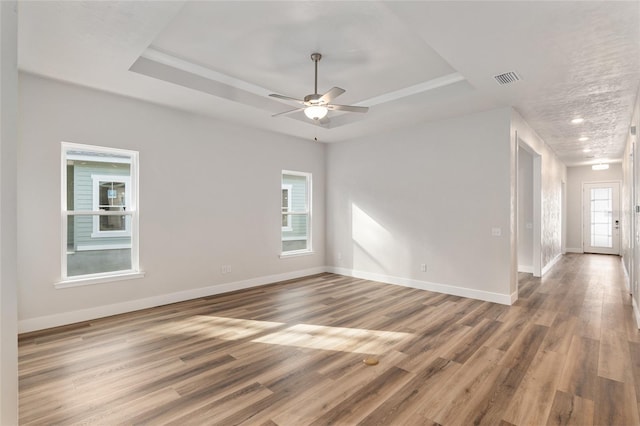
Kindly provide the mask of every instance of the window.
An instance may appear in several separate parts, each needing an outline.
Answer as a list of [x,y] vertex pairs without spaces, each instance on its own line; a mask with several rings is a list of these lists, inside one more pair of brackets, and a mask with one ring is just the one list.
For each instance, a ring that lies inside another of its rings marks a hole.
[[281,186],[282,190],[281,195],[282,218],[281,223],[281,247],[283,255],[293,255],[297,254],[308,253],[312,251],[311,236],[311,174],[307,173],[290,171],[283,171]]
[[282,184],[282,231],[292,231],[291,222],[291,216],[285,213],[291,212],[291,196],[292,184]]
[[591,247],[613,248],[613,187],[606,187],[604,188],[591,188],[590,200],[591,208]]
[[56,286],[61,287],[142,276],[138,264],[138,231],[137,186],[138,152],[132,151],[66,143],[62,143],[62,281]]

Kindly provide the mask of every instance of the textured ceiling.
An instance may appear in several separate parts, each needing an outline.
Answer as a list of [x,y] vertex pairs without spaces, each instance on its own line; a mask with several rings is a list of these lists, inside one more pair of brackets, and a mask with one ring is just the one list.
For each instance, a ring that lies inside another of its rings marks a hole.
[[[337,142],[410,125],[503,106],[513,106],[568,166],[621,159],[640,79],[640,1],[617,2],[483,2],[376,2],[305,2],[223,2],[124,2],[31,1],[19,3],[19,66],[21,70],[267,130],[327,142]],[[270,115],[296,106],[267,96],[270,92],[300,98],[313,92],[313,64],[308,55],[320,51],[318,91],[322,93],[335,85],[347,90],[336,103],[370,106],[368,114],[330,112],[330,124],[320,127],[299,113],[274,118]],[[493,76],[515,70],[523,80],[501,87]],[[577,115],[586,119],[580,126],[569,123]]]

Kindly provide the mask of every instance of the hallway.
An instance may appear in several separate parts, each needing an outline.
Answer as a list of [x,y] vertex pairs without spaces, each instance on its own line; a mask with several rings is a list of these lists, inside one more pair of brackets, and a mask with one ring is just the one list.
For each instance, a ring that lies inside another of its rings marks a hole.
[[578,423],[591,424],[590,417],[593,409],[593,424],[639,424],[637,402],[640,401],[640,335],[634,318],[631,298],[625,286],[622,264],[618,256],[586,254],[567,254],[543,279],[537,279],[528,274],[520,275],[520,298],[509,311],[519,308],[535,311],[536,323],[550,326],[541,349],[559,354],[564,366],[558,372],[557,391],[548,421],[552,424],[566,424],[566,410],[570,408],[573,415],[583,410],[586,417]]
[[[384,425],[470,424],[505,425],[639,425],[638,404],[640,393],[640,335],[636,326],[620,260],[618,256],[567,254],[541,279],[521,275],[520,298],[512,307],[330,274],[324,274],[222,295],[218,295],[20,336],[20,424],[133,423],[157,424]],[[361,362],[366,353],[376,355],[381,363],[370,368]]]

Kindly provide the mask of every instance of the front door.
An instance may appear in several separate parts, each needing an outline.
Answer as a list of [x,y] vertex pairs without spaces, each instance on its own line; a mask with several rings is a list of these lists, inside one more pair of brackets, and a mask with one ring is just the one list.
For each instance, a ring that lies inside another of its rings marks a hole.
[[619,255],[620,219],[619,186],[618,182],[611,183],[585,183],[583,186],[583,209],[584,215],[583,224],[583,248],[584,252],[589,253],[612,254]]

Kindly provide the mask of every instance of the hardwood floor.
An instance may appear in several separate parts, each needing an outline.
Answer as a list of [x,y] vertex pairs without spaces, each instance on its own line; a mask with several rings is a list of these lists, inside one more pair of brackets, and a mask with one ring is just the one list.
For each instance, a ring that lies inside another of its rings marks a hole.
[[[520,299],[512,307],[329,274],[191,301],[20,336],[19,352],[20,424],[48,424],[325,425],[474,425],[638,425],[640,394],[640,339],[618,256],[568,254],[542,280],[521,274]],[[367,366],[361,361],[369,355],[378,357],[379,365]]]

